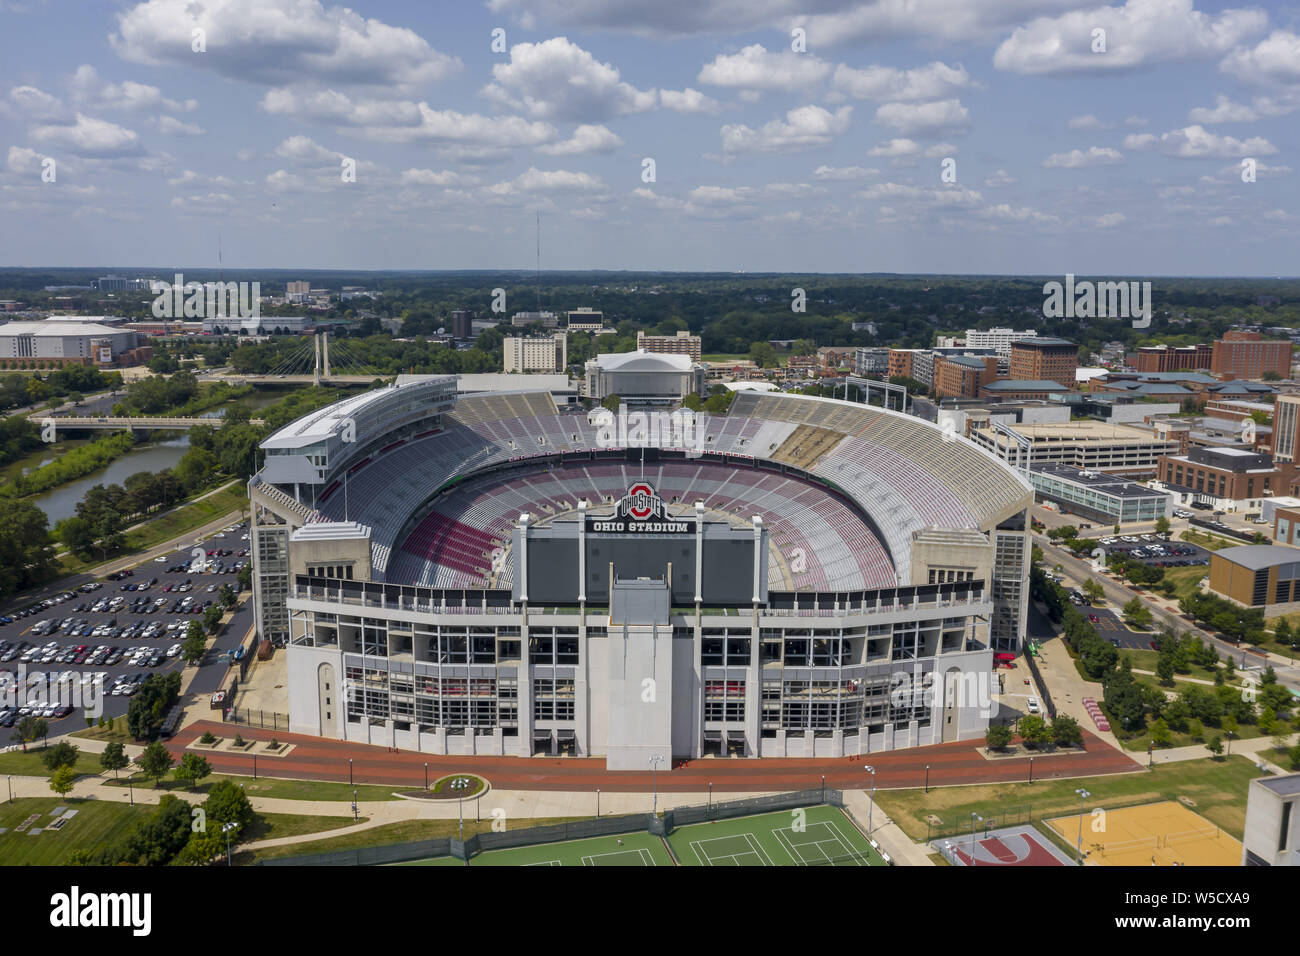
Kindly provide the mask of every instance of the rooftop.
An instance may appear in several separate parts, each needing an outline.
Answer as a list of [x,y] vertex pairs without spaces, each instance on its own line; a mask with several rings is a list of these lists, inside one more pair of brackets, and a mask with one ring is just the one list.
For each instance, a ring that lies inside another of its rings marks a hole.
[[647,352],[643,349],[625,353],[601,353],[592,360],[604,371],[680,372],[689,371],[694,363],[688,355]]
[[1286,797],[1300,794],[1300,773],[1286,775],[1257,778],[1253,782],[1280,796]]
[[1101,472],[1085,471],[1068,466],[1050,463],[1031,464],[1030,471],[1069,481],[1092,489],[1123,498],[1168,497],[1167,493],[1146,487],[1137,482]]
[[1051,390],[1065,392],[1070,390],[1055,381],[1045,380],[1019,380],[1005,379],[986,384],[984,388],[991,391],[1046,391]]
[[1240,546],[1225,548],[1213,553],[1213,557],[1220,557],[1248,570],[1261,570],[1284,564],[1300,563],[1300,548],[1278,545],[1244,545]]

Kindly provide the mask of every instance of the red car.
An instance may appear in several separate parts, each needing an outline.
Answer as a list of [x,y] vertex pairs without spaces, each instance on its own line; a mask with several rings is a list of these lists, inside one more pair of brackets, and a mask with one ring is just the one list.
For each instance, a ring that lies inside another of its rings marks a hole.
[[1092,623],[1097,623],[1099,620],[1098,615],[1093,614],[1088,615],[1088,620]]

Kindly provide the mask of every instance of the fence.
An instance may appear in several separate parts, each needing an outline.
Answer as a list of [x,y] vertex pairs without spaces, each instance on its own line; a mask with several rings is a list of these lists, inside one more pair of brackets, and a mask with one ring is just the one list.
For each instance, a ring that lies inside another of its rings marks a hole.
[[1044,708],[1048,716],[1054,720],[1056,716],[1056,709],[1047,684],[1043,679],[1031,650],[1026,648],[1024,655],[1025,660],[1032,674],[1037,688],[1042,696]]
[[259,710],[241,709],[232,707],[223,712],[223,721],[230,723],[240,723],[251,728],[268,729],[275,731],[289,731],[289,715]]
[[262,861],[260,865],[281,866],[350,866],[383,865],[451,855],[463,861],[487,851],[644,831],[665,837],[677,827],[701,822],[747,816],[767,812],[826,804],[844,808],[843,793],[838,790],[822,787],[807,790],[668,810],[661,816],[642,813],[578,821],[516,830],[492,831],[476,834],[462,842],[456,839],[437,839]]
[[[1031,803],[1008,806],[993,803],[987,808],[980,808],[984,815],[982,819],[975,821],[975,832],[977,839],[992,830],[1021,825],[1032,825],[1051,819],[1076,815],[1080,812],[1078,800],[1068,800],[1063,804],[1059,799],[1051,802]],[[937,824],[927,822],[926,842],[939,838],[969,839],[972,832],[972,814],[968,809],[944,814],[929,814],[941,821]],[[1100,806],[1108,811],[1147,804],[1159,800],[1177,800],[1175,793],[1159,796],[1148,795],[1142,799],[1112,803],[1090,804],[1085,807],[1086,813]]]

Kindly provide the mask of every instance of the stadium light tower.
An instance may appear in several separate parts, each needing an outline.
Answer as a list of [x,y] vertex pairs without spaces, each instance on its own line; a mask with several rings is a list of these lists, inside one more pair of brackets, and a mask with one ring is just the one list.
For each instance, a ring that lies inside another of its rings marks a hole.
[[657,812],[657,766],[661,763],[663,759],[661,755],[652,755],[649,760],[651,766],[654,795],[653,796],[652,814]]
[[1092,794],[1085,789],[1080,788],[1075,791],[1080,795],[1080,812],[1077,843],[1078,857],[1078,865],[1082,866],[1082,827],[1084,808],[1084,801]]
[[874,805],[875,775],[876,771],[873,765],[864,766],[864,770],[871,775],[870,791],[868,809],[868,829],[867,833],[869,837],[872,830],[872,813]]
[[230,840],[231,838],[230,833],[240,827],[238,823],[232,821],[222,825],[222,832],[226,835],[227,843],[228,866],[232,866]]

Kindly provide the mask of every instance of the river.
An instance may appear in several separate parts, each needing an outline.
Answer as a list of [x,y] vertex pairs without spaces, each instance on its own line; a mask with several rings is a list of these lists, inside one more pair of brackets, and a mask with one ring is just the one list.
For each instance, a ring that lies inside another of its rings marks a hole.
[[[130,475],[143,471],[158,472],[175,466],[189,449],[189,435],[173,432],[154,433],[161,438],[145,446],[131,451],[114,461],[104,469],[27,499],[42,509],[46,514],[51,528],[59,521],[75,514],[76,505],[90,488],[99,485],[122,484]],[[275,402],[282,396],[277,393],[260,391],[242,401],[255,410]],[[221,418],[225,409],[215,408],[202,413],[201,418]]]

